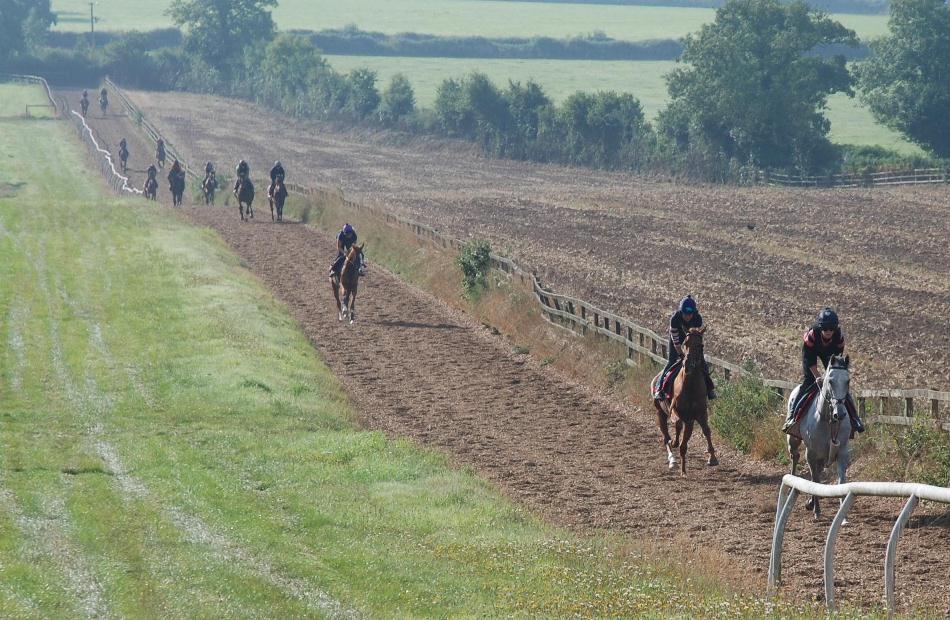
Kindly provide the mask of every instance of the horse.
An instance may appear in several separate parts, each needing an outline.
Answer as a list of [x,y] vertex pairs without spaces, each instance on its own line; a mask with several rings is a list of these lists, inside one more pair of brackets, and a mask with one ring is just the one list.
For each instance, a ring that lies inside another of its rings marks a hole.
[[129,152],[127,146],[121,146],[118,153],[119,157],[121,170],[123,173],[127,172],[127,161],[129,156]]
[[156,199],[156,195],[158,186],[157,180],[153,177],[149,177],[146,181],[143,190],[143,192],[146,198],[154,201]]
[[214,174],[208,174],[205,178],[202,184],[202,189],[206,205],[214,205],[215,197],[215,193],[218,186],[218,183]]
[[80,101],[81,111],[82,116],[85,118],[87,114],[90,104],[88,97],[82,97]]
[[273,191],[269,197],[272,221],[275,221],[275,206],[276,208],[276,221],[281,222],[284,204],[288,195],[288,192],[283,181],[283,177],[278,175],[275,180]]
[[156,148],[156,156],[155,154],[157,164],[160,169],[163,168],[166,162],[166,151],[163,145],[159,144]]
[[170,189],[173,199],[173,207],[181,207],[186,184],[185,179],[185,173],[182,171],[169,177]]
[[362,246],[353,245],[347,254],[339,275],[331,277],[331,286],[338,310],[338,321],[344,321],[347,317],[351,326],[356,320],[356,313],[355,309],[359,278],[360,278],[359,267],[360,257],[366,244]]
[[[850,383],[849,356],[832,356],[821,380],[821,390],[797,423],[799,437],[789,433],[787,440],[787,447],[791,462],[791,474],[795,476],[799,458],[799,448],[803,442],[806,448],[806,455],[812,482],[820,482],[826,466],[838,462],[838,484],[846,483],[846,474],[849,463],[849,441],[852,429],[847,407]],[[818,498],[813,496],[806,504],[806,509],[813,510],[815,519],[819,519],[821,512]],[[791,392],[788,404],[789,410],[795,405],[801,385]],[[794,426],[789,431],[796,430]]]
[[[690,329],[682,346],[685,352],[685,357],[682,367],[674,381],[672,399],[668,402],[663,396],[654,398],[659,430],[661,431],[668,456],[668,465],[671,470],[675,468],[676,460],[672,449],[679,446],[681,476],[686,477],[686,458],[688,442],[692,434],[694,425],[698,422],[706,439],[707,445],[707,466],[715,466],[719,464],[711,438],[711,432],[708,421],[705,363],[703,348],[703,337],[706,327]],[[676,428],[675,439],[671,438],[668,426],[668,419],[670,415],[674,416]]]
[[105,117],[107,116],[107,109],[109,104],[107,96],[103,93],[99,98],[99,103],[102,116]]
[[[247,221],[248,218],[253,219],[253,212],[252,205],[255,194],[254,186],[251,180],[242,176],[236,181],[233,192],[239,204],[239,211],[242,221]],[[244,207],[246,204],[248,217],[245,217],[245,212]]]

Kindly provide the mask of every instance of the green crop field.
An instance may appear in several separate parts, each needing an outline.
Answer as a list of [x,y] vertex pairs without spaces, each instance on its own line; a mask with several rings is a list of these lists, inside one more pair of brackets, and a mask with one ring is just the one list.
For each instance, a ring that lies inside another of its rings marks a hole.
[[[688,585],[645,562],[628,541],[611,538],[581,538],[539,523],[471,474],[450,469],[442,455],[356,428],[342,389],[290,318],[212,232],[187,225],[166,208],[139,200],[108,197],[69,125],[59,121],[14,119],[9,102],[45,98],[38,88],[0,84],[0,320],[0,582],[0,618],[149,617],[180,618],[351,617],[350,610],[372,617],[702,616],[757,617],[766,611],[765,603],[730,593],[697,574]],[[669,596],[688,586],[690,597]]]
[[[413,32],[448,35],[478,35],[492,37],[525,37],[536,36],[567,37],[599,31],[617,39],[638,40],[677,38],[692,32],[713,19],[715,10],[701,8],[501,2],[481,0],[281,0],[274,13],[278,27],[316,30],[354,25],[366,30],[390,33]],[[172,26],[171,21],[164,13],[171,0],[99,0],[95,6],[99,30],[143,30]],[[89,27],[89,3],[82,0],[53,0],[53,8],[60,13],[59,30],[87,31]],[[836,18],[864,38],[878,36],[886,32],[887,16],[838,14]]]
[[[483,72],[500,86],[506,85],[508,80],[521,81],[532,79],[542,85],[550,97],[558,102],[576,91],[613,90],[619,92],[630,92],[640,99],[648,118],[653,118],[666,103],[668,98],[664,77],[677,63],[670,61],[601,61],[474,59],[345,56],[331,55],[325,57],[336,70],[344,72],[360,67],[368,67],[378,72],[380,89],[385,88],[393,74],[401,72],[409,78],[415,90],[418,106],[432,107],[438,86],[445,78],[459,78],[474,70]],[[832,140],[843,144],[880,145],[908,154],[921,154],[921,150],[896,133],[877,123],[869,111],[856,100],[843,95],[835,95],[829,99],[828,116],[832,124]]]

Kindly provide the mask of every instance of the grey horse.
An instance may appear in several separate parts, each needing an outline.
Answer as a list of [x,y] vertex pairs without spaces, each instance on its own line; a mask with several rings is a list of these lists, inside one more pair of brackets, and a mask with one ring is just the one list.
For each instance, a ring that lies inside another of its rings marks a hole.
[[[846,403],[850,385],[849,357],[833,356],[821,380],[820,392],[810,405],[797,424],[801,439],[791,434],[787,437],[787,447],[791,462],[791,473],[795,476],[799,458],[799,447],[804,443],[812,481],[820,483],[825,467],[836,461],[838,466],[838,484],[846,482],[846,472],[849,465],[849,451],[848,444],[851,433],[851,425]],[[819,499],[813,496],[806,505],[806,509],[812,509],[816,520],[820,517]],[[790,409],[797,398],[800,385],[790,395],[788,406]]]

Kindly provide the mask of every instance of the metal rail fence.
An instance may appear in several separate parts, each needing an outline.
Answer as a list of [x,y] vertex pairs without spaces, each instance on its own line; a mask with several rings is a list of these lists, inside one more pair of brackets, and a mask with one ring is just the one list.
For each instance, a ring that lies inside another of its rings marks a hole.
[[799,493],[805,493],[822,498],[844,498],[828,531],[824,552],[824,580],[825,600],[829,612],[835,612],[834,583],[834,549],[837,536],[857,496],[902,497],[908,498],[893,527],[886,546],[884,568],[885,594],[888,617],[893,617],[895,609],[895,565],[898,540],[911,514],[921,499],[950,504],[950,488],[913,483],[877,482],[857,482],[829,485],[817,483],[789,474],[783,477],[779,490],[768,577],[768,589],[770,594],[774,594],[781,579],[781,557],[785,530],[792,508]]
[[[520,266],[511,259],[492,253],[490,267],[519,277],[523,283],[530,286],[540,305],[542,316],[552,324],[582,334],[597,333],[625,347],[628,364],[635,364],[646,359],[665,365],[667,357],[667,338],[635,322],[599,308],[591,303],[552,291],[544,287],[536,274]],[[914,411],[927,411],[937,428],[950,432],[950,419],[942,419],[941,407],[950,408],[950,393],[925,389],[857,390],[853,393],[863,416],[868,416],[871,408],[876,406],[878,414],[867,417],[871,421],[895,425],[910,425],[915,424]],[[465,246],[466,242],[442,233],[433,227],[400,217],[378,208],[346,200],[340,189],[316,188],[287,182],[287,190],[298,195],[340,200],[348,210],[364,212],[410,232],[428,242],[443,248],[459,250]],[[145,119],[144,115],[110,79],[106,83],[117,93],[132,117],[140,121],[140,125],[153,142],[163,136],[157,128]],[[710,368],[727,380],[749,374],[746,370],[737,364],[712,356],[707,356]],[[785,398],[797,384],[785,380],[763,378],[764,383]],[[901,415],[885,415],[889,411],[898,411]],[[166,147],[171,146],[165,138]]]

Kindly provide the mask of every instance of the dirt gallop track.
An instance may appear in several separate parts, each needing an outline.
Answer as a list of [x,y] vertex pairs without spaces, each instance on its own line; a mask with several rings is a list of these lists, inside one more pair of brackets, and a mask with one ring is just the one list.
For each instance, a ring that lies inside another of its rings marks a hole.
[[[651,413],[623,408],[561,378],[528,358],[514,354],[508,344],[457,312],[376,267],[361,283],[356,327],[339,324],[326,281],[326,270],[335,246],[324,234],[302,224],[241,223],[232,209],[185,208],[185,217],[217,231],[288,308],[345,386],[367,426],[446,450],[460,464],[470,466],[512,497],[554,521],[581,529],[602,528],[625,532],[670,548],[709,549],[717,560],[710,568],[746,577],[755,587],[764,587],[779,473],[723,449],[720,468],[703,468],[701,441],[690,456],[690,478],[684,481],[667,471]],[[883,547],[900,502],[862,497],[856,504],[851,523],[838,543],[839,598],[872,605],[882,598]],[[945,579],[950,533],[945,512],[923,507],[900,543],[898,588],[900,604],[914,609],[924,604],[950,614],[950,590]],[[784,575],[790,592],[808,599],[821,593],[820,560],[828,520],[816,526],[801,507],[797,508],[787,539]]]

